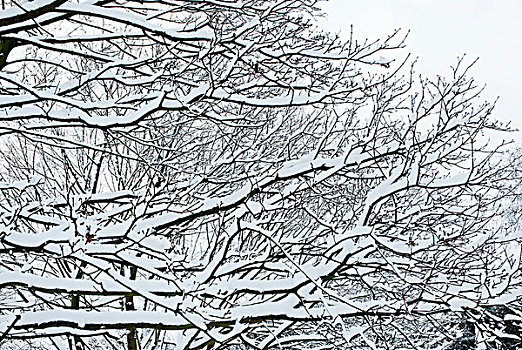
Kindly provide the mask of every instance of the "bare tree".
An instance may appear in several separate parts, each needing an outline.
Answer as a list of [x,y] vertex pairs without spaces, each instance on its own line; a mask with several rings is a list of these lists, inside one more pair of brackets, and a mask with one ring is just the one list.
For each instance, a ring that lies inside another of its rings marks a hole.
[[[404,38],[397,33],[376,42],[345,41],[314,29],[315,0],[270,0],[94,1],[77,2],[36,0],[29,2],[9,2],[0,16],[0,133],[2,137],[0,244],[0,339],[5,349],[27,347],[83,349],[322,348],[433,348],[462,341],[462,329],[454,326],[463,318],[476,318],[475,344],[491,344],[491,336],[503,336],[479,316],[495,305],[520,302],[520,236],[493,224],[499,202],[511,192],[517,168],[495,160],[503,146],[490,147],[479,137],[489,129],[500,127],[489,119],[493,106],[477,100],[480,89],[467,75],[468,66],[459,61],[450,79],[415,79],[407,58],[397,59]],[[506,314],[510,322],[520,322],[521,311],[514,306]]]

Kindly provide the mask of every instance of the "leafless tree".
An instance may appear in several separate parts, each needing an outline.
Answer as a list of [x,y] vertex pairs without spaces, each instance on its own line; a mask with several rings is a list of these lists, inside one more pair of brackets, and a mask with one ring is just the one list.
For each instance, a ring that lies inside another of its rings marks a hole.
[[[487,146],[480,135],[499,126],[490,119],[493,106],[479,101],[480,88],[467,74],[469,66],[459,60],[450,78],[431,80],[416,77],[407,57],[401,57],[404,38],[398,32],[376,42],[350,40],[346,42],[314,28],[315,0],[50,1],[8,2],[0,16],[0,132],[1,138],[0,229],[0,337],[2,348],[112,349],[331,348],[434,348],[453,344],[463,337],[459,319],[475,319],[474,343],[483,345],[500,336],[505,323],[492,328],[481,316],[496,305],[514,305],[520,301],[520,235],[494,224],[501,201],[511,193],[517,173],[513,163],[497,162],[504,145]],[[520,323],[521,310],[511,306],[506,319]]]

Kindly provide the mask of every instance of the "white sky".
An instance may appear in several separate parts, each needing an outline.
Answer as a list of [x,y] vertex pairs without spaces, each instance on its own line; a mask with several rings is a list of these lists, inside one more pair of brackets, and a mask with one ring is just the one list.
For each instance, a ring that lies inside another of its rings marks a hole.
[[[352,23],[354,27],[354,36],[357,40],[382,38],[399,28],[410,30],[406,50],[418,59],[416,72],[428,76],[449,75],[451,65],[455,64],[458,56],[466,55],[466,62],[471,63],[475,58],[480,57],[470,74],[482,85],[487,84],[484,96],[489,102],[500,96],[493,117],[503,121],[512,121],[512,126],[522,130],[522,112],[518,105],[522,100],[522,0],[330,0],[320,6],[327,12],[328,17],[320,22],[321,27],[347,37]],[[522,141],[522,131],[510,136],[517,141]]]

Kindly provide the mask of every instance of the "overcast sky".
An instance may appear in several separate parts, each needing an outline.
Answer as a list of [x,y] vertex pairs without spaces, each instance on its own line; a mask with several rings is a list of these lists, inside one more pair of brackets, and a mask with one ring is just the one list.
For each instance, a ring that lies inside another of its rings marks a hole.
[[[328,14],[328,18],[320,22],[321,27],[345,35],[349,33],[350,24],[354,24],[354,34],[357,39],[367,38],[372,39],[382,38],[397,28],[411,29],[407,42],[407,50],[420,59],[416,71],[432,77],[438,74],[446,75],[450,73],[449,66],[455,64],[457,57],[465,53],[468,62],[479,56],[479,60],[471,72],[472,76],[479,82],[487,85],[484,97],[491,101],[500,96],[496,109],[495,117],[503,121],[511,120],[514,128],[522,129],[522,112],[518,104],[522,102],[522,41],[522,0],[330,0],[321,6]],[[519,141],[522,131],[512,136]]]

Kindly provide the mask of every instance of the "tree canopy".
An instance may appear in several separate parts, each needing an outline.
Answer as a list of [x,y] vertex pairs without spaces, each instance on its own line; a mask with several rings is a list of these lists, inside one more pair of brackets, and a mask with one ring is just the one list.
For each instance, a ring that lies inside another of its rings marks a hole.
[[470,65],[459,59],[451,77],[430,79],[415,76],[411,59],[401,56],[405,38],[399,31],[374,42],[349,38],[348,42],[316,28],[314,18],[320,13],[315,0],[177,0],[155,1],[38,0],[22,2],[8,0],[0,16],[0,336],[1,348],[112,349],[309,349],[413,348],[520,347],[522,276],[520,272],[521,237],[511,222],[499,219],[518,185],[520,166],[516,158],[502,158],[504,144],[487,145],[481,135],[502,127],[491,119],[493,105],[480,101],[481,87],[467,74]]

